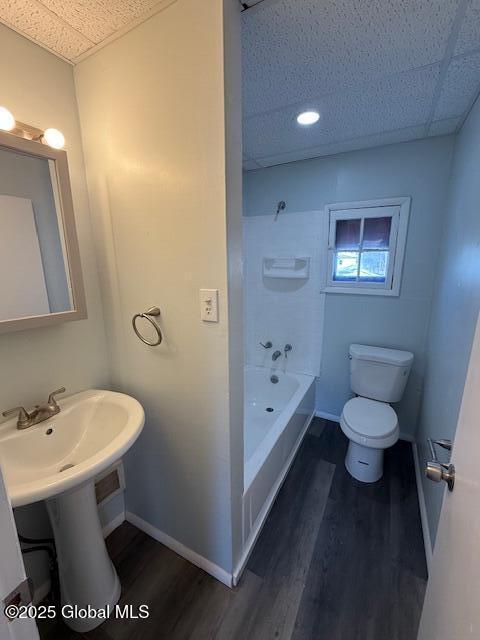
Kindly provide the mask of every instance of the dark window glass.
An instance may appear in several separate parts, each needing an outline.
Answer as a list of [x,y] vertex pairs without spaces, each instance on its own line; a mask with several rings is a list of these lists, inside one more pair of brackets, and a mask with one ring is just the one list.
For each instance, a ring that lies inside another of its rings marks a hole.
[[364,221],[364,230],[362,247],[368,249],[380,248],[384,249],[389,247],[389,242],[391,226],[392,221],[391,217],[380,217],[378,218],[366,218]]
[[336,225],[336,234],[335,245],[337,250],[350,250],[359,248],[360,240],[361,219],[351,219],[349,220],[337,220]]

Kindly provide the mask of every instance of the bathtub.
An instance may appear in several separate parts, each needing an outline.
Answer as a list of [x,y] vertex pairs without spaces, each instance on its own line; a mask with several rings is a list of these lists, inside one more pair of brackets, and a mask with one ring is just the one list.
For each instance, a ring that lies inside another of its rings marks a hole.
[[[238,578],[263,523],[293,460],[314,414],[315,394],[314,382],[315,377],[259,367],[247,366],[245,370],[244,451],[243,539],[244,552],[238,569],[233,578]],[[272,374],[278,381],[272,382]]]

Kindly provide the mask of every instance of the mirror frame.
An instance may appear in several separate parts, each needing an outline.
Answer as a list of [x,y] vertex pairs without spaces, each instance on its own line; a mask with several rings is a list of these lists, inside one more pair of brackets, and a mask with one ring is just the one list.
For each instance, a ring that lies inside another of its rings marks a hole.
[[87,311],[78,240],[76,230],[67,156],[66,151],[55,149],[38,141],[26,139],[8,132],[0,131],[0,148],[5,148],[25,155],[38,157],[54,161],[61,209],[61,216],[67,261],[66,268],[68,272],[73,304],[73,309],[69,311],[56,312],[44,315],[30,316],[0,321],[0,334],[9,332],[49,326],[69,321],[87,319]]

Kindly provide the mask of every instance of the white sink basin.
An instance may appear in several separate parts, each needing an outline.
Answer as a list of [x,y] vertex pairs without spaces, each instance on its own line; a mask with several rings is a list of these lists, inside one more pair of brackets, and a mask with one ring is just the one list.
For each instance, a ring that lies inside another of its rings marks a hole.
[[[0,425],[0,462],[13,508],[45,499],[55,539],[63,605],[71,605],[83,610],[90,608],[98,610],[113,606],[119,600],[121,588],[118,577],[107,553],[97,509],[94,478],[120,458],[136,440],[144,426],[144,410],[136,400],[126,395],[109,391],[89,390],[59,401],[61,411],[50,419],[24,430],[18,430],[14,419]],[[103,617],[86,617],[65,618],[66,625],[81,633],[91,630],[100,624]]]
[[108,391],[88,390],[59,401],[61,412],[50,419],[21,431],[16,428],[16,418],[0,425],[0,460],[7,488],[13,508],[55,496],[93,478],[107,468],[127,451],[141,432],[144,422],[144,410],[136,400],[126,395]]

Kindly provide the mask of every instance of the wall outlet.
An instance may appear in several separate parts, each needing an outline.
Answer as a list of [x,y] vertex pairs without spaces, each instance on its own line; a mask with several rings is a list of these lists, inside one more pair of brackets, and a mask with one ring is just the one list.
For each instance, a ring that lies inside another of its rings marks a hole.
[[218,289],[200,289],[200,297],[201,319],[206,322],[218,322]]

